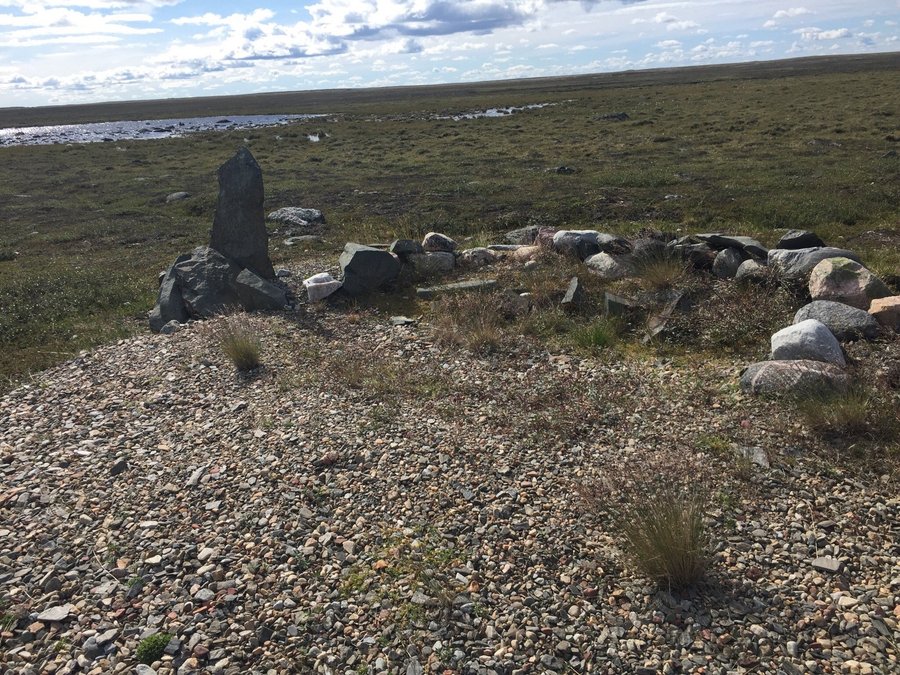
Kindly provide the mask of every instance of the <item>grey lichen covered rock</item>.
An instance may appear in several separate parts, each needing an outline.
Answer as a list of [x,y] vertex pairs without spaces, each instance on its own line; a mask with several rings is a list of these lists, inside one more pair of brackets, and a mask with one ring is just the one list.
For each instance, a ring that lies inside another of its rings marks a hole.
[[736,281],[745,281],[762,282],[768,278],[767,266],[758,261],[753,259],[747,259],[740,264],[736,272],[734,277]]
[[431,277],[444,275],[452,272],[456,264],[456,258],[453,252],[427,252],[410,254],[406,258],[407,262],[412,265],[417,275],[424,277]]
[[470,269],[477,269],[494,263],[498,258],[499,254],[485,247],[475,247],[477,248],[467,249],[460,252],[457,262],[459,266]]
[[846,304],[867,311],[873,299],[891,296],[891,291],[882,281],[860,263],[845,257],[826,258],[815,265],[810,274],[809,283],[810,296],[815,300],[829,300]]
[[305,234],[312,234],[321,232],[325,224],[325,218],[322,212],[318,209],[303,207],[283,207],[268,214],[266,221],[284,226],[294,232],[301,232]]
[[842,342],[859,339],[873,339],[880,333],[880,327],[878,321],[868,312],[842,303],[823,300],[816,300],[799,309],[794,318],[795,324],[808,319],[814,319],[824,324],[838,340]]
[[741,390],[746,393],[773,396],[791,396],[832,391],[839,392],[846,391],[850,384],[850,375],[835,364],[812,360],[780,360],[754,363],[743,372],[740,379]]
[[382,250],[356,243],[347,243],[339,259],[339,264],[342,272],[343,289],[351,295],[360,295],[380,290],[395,280],[400,273],[400,263],[396,256],[387,251]]
[[838,341],[828,328],[821,322],[814,319],[808,319],[784,328],[771,336],[771,359],[776,360],[810,360],[828,362],[843,366],[847,363]]
[[274,279],[274,270],[268,255],[268,238],[263,207],[264,192],[261,168],[247,147],[243,147],[218,169],[219,192],[211,235],[210,246],[232,261],[266,279]]

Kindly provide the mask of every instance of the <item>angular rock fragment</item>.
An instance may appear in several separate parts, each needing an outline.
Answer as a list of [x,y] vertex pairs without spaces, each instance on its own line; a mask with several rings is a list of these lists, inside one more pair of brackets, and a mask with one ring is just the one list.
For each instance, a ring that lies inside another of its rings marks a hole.
[[873,300],[869,308],[869,313],[881,324],[896,331],[900,332],[900,296],[894,296],[884,297]]
[[447,252],[451,253],[455,251],[457,247],[457,242],[448,236],[441,233],[433,232],[428,232],[423,239],[422,246],[425,252]]
[[825,243],[820,237],[813,232],[804,230],[790,230],[782,236],[776,244],[774,248],[792,250],[815,247],[824,247]]
[[356,243],[347,243],[339,259],[344,290],[351,295],[359,295],[381,290],[396,279],[400,271],[400,263],[396,256],[387,251],[382,250]]

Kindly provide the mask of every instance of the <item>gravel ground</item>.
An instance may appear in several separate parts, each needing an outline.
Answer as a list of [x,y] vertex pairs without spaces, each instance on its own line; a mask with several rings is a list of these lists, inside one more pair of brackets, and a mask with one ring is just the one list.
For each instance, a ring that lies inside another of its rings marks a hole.
[[[171,336],[143,336],[98,349],[48,372],[0,399],[0,604],[3,672],[14,673],[402,673],[897,673],[900,632],[900,501],[890,480],[848,472],[820,460],[813,440],[769,403],[745,398],[735,386],[743,361],[693,360],[680,366],[635,353],[584,359],[524,345],[484,357],[434,344],[427,325],[393,328],[385,315],[301,309],[290,316],[253,318],[262,334],[264,367],[249,375],[238,375],[210,341],[211,325],[193,325]],[[714,557],[707,584],[681,595],[660,590],[631,570],[603,516],[586,509],[574,488],[609,472],[641,472],[643,453],[666,453],[707,467]],[[137,643],[158,631],[174,636],[153,666],[137,666]],[[771,466],[745,465],[720,449],[723,441],[762,448]]]

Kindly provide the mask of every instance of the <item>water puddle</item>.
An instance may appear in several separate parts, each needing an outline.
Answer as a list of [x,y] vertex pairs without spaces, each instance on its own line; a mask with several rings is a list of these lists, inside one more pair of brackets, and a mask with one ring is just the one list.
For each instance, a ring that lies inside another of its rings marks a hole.
[[432,119],[460,121],[483,118],[492,118],[505,117],[522,111],[545,108],[556,103],[539,103],[520,106],[514,106],[494,108],[490,108],[485,110],[463,113],[455,115],[436,116]]
[[0,146],[106,142],[179,137],[200,131],[234,130],[283,125],[292,121],[317,118],[323,115],[302,114],[298,115],[254,115],[219,117],[203,117],[172,119],[110,122],[36,127],[17,127],[0,129]]

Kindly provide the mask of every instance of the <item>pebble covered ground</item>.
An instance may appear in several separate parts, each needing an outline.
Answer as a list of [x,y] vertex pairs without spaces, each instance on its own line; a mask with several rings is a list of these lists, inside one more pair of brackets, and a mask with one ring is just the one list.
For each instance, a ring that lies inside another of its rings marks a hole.
[[[394,327],[385,315],[300,309],[292,314],[253,318],[262,337],[263,368],[240,376],[211,341],[211,326],[194,324],[170,336],[143,336],[103,347],[44,373],[0,399],[0,666],[6,673],[499,673],[897,673],[900,632],[900,502],[894,482],[829,465],[812,449],[816,441],[779,412],[778,404],[746,398],[735,385],[744,363],[734,360],[663,361],[638,354],[582,358],[525,345],[484,356],[435,344],[426,324]],[[602,514],[587,509],[576,488],[610,471],[638,472],[643,452],[665,452],[708,466],[713,560],[706,583],[680,595],[660,589],[630,568]],[[172,635],[160,659],[138,666],[138,644],[156,632]],[[738,462],[728,444],[761,448],[760,464]]]

